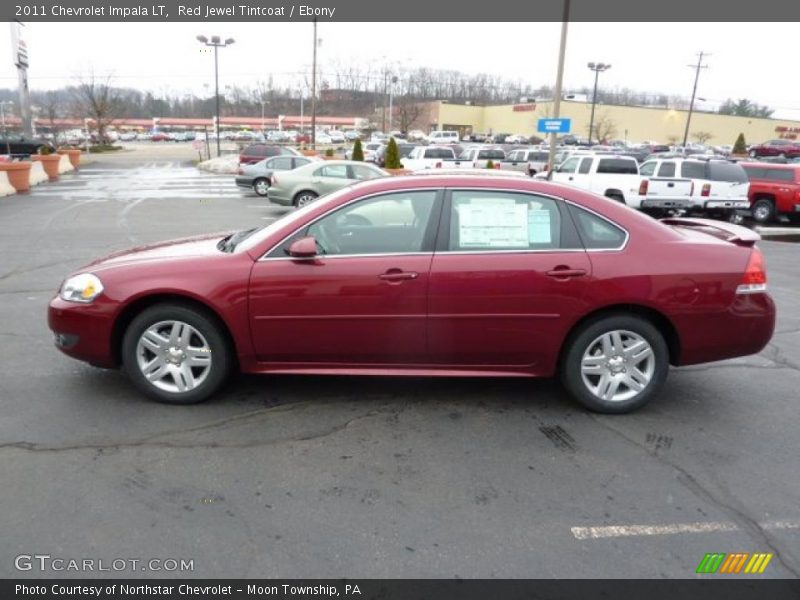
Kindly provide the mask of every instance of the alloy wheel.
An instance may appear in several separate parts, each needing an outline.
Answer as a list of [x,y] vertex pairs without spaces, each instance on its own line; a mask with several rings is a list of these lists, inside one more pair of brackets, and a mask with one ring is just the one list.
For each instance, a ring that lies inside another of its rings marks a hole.
[[587,390],[597,398],[610,402],[622,402],[634,398],[646,389],[653,377],[656,365],[655,355],[651,346],[642,336],[628,330],[614,330],[602,334],[590,343],[583,355],[580,368],[583,383]]
[[191,391],[203,383],[211,372],[212,362],[211,348],[206,339],[198,330],[187,323],[175,320],[157,322],[145,330],[139,338],[136,348],[136,357],[138,368],[149,383],[160,390],[173,393],[183,393]]

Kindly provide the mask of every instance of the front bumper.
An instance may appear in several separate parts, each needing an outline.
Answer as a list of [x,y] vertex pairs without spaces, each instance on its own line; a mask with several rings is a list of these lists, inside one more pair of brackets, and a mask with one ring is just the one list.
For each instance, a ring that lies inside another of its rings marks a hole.
[[111,303],[101,297],[91,304],[80,304],[65,301],[57,296],[51,300],[48,309],[48,326],[54,334],[54,344],[62,352],[70,357],[104,367],[115,367],[117,363],[111,346],[113,323],[113,315]]
[[249,177],[235,177],[235,184],[240,187],[247,188],[252,188],[253,182],[253,178]]
[[292,206],[292,199],[284,197],[275,193],[271,187],[268,193],[268,202],[276,204],[283,206]]

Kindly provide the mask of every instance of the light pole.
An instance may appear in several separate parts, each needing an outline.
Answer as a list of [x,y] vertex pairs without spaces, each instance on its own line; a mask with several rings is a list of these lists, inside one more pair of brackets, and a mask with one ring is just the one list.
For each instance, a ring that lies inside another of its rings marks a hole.
[[5,108],[6,106],[10,107],[14,105],[13,101],[2,101],[0,104],[0,116],[2,116],[2,123],[3,135],[5,139],[6,145],[6,150],[8,155],[11,155],[10,148],[10,141],[8,136],[6,123],[5,116]]
[[399,78],[393,75],[390,82],[389,93],[389,114],[388,118],[389,128],[388,128],[390,133],[392,131],[393,121],[393,94],[394,84],[396,84]]
[[611,68],[611,64],[589,62],[587,67],[595,73],[595,78],[591,112],[589,132],[589,142],[591,143],[592,139],[594,119],[595,109],[597,98],[597,93],[599,73],[607,70]]
[[[553,102],[554,118],[560,118],[560,105],[562,93],[562,88],[568,26],[570,10],[570,0],[563,0],[563,11],[557,71]],[[547,176],[548,180],[552,180],[556,150],[556,132],[551,132],[549,138],[549,148]]]
[[688,65],[691,67],[696,69],[696,72],[690,105],[686,123],[683,141],[683,146],[685,149],[687,142],[690,128],[690,124],[694,106],[695,99],[699,78],[700,70],[708,67],[702,64],[703,58],[711,55],[701,51],[698,56],[698,61],[696,65]]
[[228,38],[222,43],[220,36],[211,36],[210,39],[203,35],[197,35],[196,39],[207,46],[210,46],[214,48],[215,84],[216,114],[216,134],[217,156],[221,155],[219,130],[220,124],[220,101],[219,92],[218,69],[218,49],[232,44],[236,41],[232,38]]
[[265,128],[265,106],[266,102],[262,100],[260,103],[261,103],[261,131],[263,135]]

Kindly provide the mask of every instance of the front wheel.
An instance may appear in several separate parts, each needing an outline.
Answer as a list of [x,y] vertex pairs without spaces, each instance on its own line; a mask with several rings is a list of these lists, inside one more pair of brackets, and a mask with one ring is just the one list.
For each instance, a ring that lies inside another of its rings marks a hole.
[[752,206],[751,211],[753,220],[760,224],[764,224],[768,223],[773,219],[774,213],[774,205],[769,199],[763,198],[759,198]]
[[561,367],[561,379],[564,386],[576,400],[594,412],[610,414],[628,413],[642,407],[656,396],[665,382],[669,367],[669,355],[666,343],[662,335],[650,322],[639,317],[617,314],[591,321],[584,325],[571,336]]
[[232,356],[222,328],[213,320],[203,313],[193,308],[176,304],[159,304],[146,309],[135,318],[125,332],[122,347],[123,367],[139,390],[156,401],[173,404],[191,404],[204,401],[220,388],[231,372],[233,361]]
[[318,196],[316,193],[309,191],[304,191],[297,194],[294,199],[294,203],[295,207],[300,208],[314,201]]

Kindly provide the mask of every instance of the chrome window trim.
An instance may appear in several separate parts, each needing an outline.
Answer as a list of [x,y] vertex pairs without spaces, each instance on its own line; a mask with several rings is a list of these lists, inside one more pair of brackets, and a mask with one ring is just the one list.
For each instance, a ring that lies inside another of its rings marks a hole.
[[288,239],[296,234],[298,230],[293,231],[271,247],[256,262],[279,260],[313,260],[339,258],[398,256],[425,256],[437,254],[530,254],[577,252],[593,253],[598,252],[621,252],[626,248],[630,237],[628,230],[619,224],[589,208],[562,197],[549,194],[516,188],[503,188],[499,190],[495,188],[469,187],[426,187],[422,188],[406,188],[397,190],[376,192],[360,197],[342,205],[333,208],[307,223],[303,227],[311,227],[319,220],[338,210],[358,201],[365,200],[382,195],[415,191],[433,191],[437,193],[441,190],[454,191],[500,191],[539,196],[545,198],[566,203],[588,212],[626,233],[622,244],[618,248],[600,249],[577,248],[573,249],[540,249],[498,250],[440,251],[412,253],[397,252],[336,255],[321,255],[317,258],[302,259],[293,257],[267,257],[271,253]]

